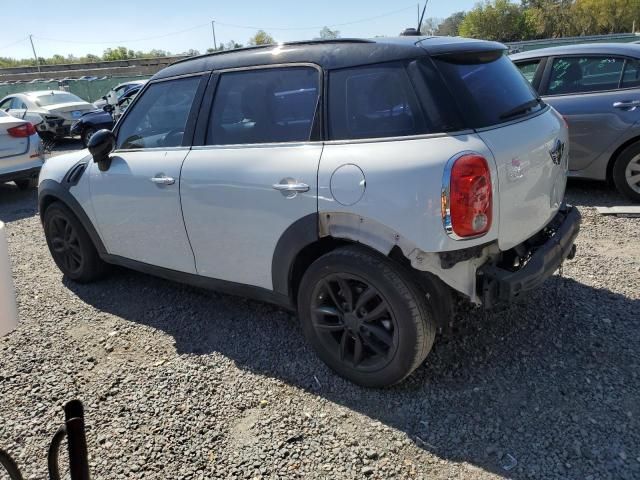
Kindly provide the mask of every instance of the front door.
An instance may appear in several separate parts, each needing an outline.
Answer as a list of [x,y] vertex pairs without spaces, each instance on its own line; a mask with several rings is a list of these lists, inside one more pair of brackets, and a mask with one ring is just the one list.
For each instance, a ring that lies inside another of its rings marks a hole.
[[640,119],[640,89],[627,87],[624,81],[630,81],[630,75],[623,75],[626,60],[619,57],[597,56],[573,56],[554,58],[547,87],[543,99],[561,113],[569,124],[570,144],[570,170],[580,170],[586,168],[595,160]]
[[104,172],[94,162],[90,163],[90,186],[92,203],[97,225],[107,253],[149,264],[183,272],[195,273],[194,260],[184,225],[180,201],[180,170],[189,150],[187,137],[188,119],[193,115],[196,93],[203,77],[195,76],[186,78],[156,82],[150,85],[132,107],[118,128],[116,149],[111,155],[111,166]]
[[288,66],[224,72],[220,75],[212,108],[208,118],[208,127],[204,146],[193,147],[183,166],[181,181],[182,201],[185,223],[195,256],[198,275],[272,289],[271,265],[276,244],[286,229],[298,219],[317,212],[317,173],[323,143],[311,141],[320,90],[320,71],[312,66]]

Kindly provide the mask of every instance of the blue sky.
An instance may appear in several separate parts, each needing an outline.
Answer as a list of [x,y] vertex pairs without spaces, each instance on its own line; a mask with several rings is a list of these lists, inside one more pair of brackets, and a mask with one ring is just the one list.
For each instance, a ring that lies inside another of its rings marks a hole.
[[[341,36],[368,37],[379,35],[396,35],[406,27],[417,24],[417,0],[370,0],[366,1],[328,0],[309,2],[294,0],[255,1],[251,0],[109,0],[102,2],[79,0],[65,0],[61,2],[42,1],[35,7],[25,8],[23,2],[7,2],[3,7],[3,21],[0,30],[0,56],[23,58],[33,56],[27,36],[32,33],[38,56],[50,56],[56,53],[82,55],[89,53],[100,54],[107,48],[122,45],[135,50],[149,50],[155,47],[177,53],[191,48],[204,51],[213,44],[210,20],[216,19],[216,34],[218,42],[233,40],[244,44],[256,31],[243,26],[264,28],[278,41],[309,39],[318,35],[319,26],[345,24],[333,28],[340,30]],[[430,0],[425,17],[446,17],[453,12],[472,8],[477,0]]]

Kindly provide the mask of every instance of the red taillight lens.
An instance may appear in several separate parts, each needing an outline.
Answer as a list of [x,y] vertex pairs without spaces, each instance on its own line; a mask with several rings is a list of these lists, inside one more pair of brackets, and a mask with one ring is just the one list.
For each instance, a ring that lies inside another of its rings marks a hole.
[[30,136],[36,134],[36,130],[34,126],[30,123],[25,124],[10,128],[7,131],[10,136],[15,137],[21,138]]
[[492,221],[492,189],[490,172],[486,159],[480,155],[468,154],[460,157],[455,161],[451,169],[449,191],[448,207],[450,219],[450,227],[453,233],[460,237],[469,237],[484,234],[490,229]]

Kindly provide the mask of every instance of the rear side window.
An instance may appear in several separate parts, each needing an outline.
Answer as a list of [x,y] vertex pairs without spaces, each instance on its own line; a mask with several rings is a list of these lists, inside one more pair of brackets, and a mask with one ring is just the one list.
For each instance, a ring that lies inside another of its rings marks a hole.
[[181,146],[187,122],[201,77],[197,76],[181,79],[172,80],[151,84],[124,118],[118,130],[117,148],[126,149],[172,147]]
[[400,63],[385,64],[332,71],[329,78],[329,137],[334,140],[372,138],[402,136],[425,133],[426,129],[423,116],[404,65]]
[[555,58],[552,67],[551,76],[549,81],[548,94],[552,95],[582,93],[618,89],[625,61],[623,58],[595,56],[593,57],[571,57]]
[[209,123],[206,144],[213,145],[246,144],[291,142],[305,142],[310,140],[319,98],[319,71],[311,67],[287,67],[285,68],[262,69],[223,73],[219,80]]
[[479,52],[442,56],[434,58],[434,62],[444,78],[452,94],[456,99],[460,110],[468,127],[480,128],[498,124],[541,109],[545,105],[537,101],[537,94],[502,50],[492,52]]
[[534,80],[538,67],[542,59],[537,59],[530,61],[524,62],[520,62],[516,64],[517,67],[528,82],[532,84]]
[[626,63],[621,87],[625,88],[640,87],[640,61],[636,59],[628,59]]

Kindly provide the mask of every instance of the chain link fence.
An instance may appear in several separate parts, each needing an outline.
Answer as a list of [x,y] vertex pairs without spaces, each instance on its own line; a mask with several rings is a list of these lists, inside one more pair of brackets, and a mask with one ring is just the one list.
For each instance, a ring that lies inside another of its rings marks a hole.
[[25,83],[0,85],[0,100],[10,94],[44,90],[64,90],[72,93],[89,102],[93,102],[99,99],[120,83],[137,80],[144,80],[150,78],[149,76],[127,76],[125,77],[112,77],[104,79],[90,80],[70,80],[30,83]]

